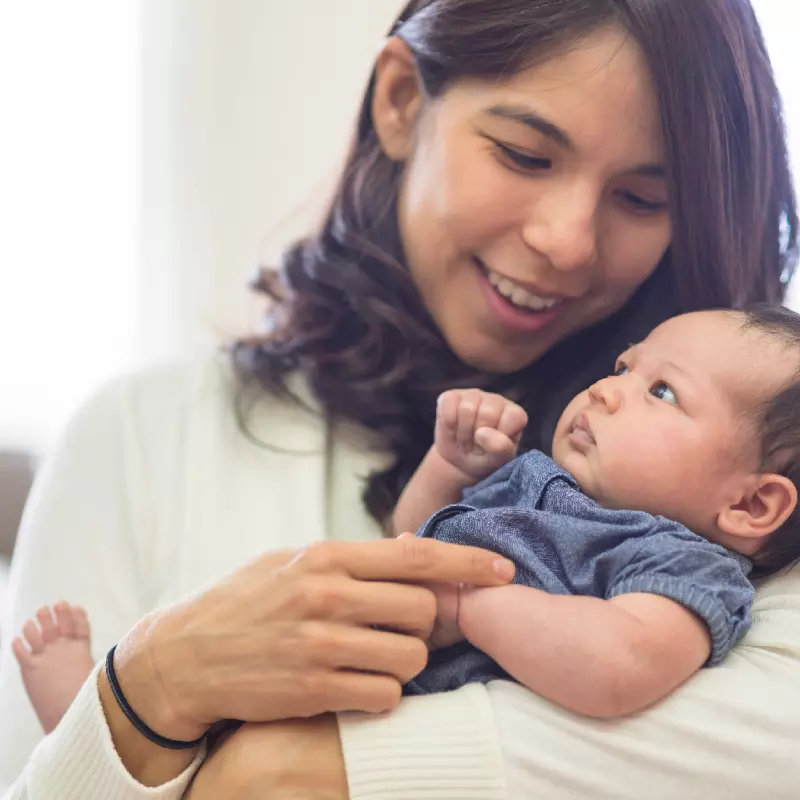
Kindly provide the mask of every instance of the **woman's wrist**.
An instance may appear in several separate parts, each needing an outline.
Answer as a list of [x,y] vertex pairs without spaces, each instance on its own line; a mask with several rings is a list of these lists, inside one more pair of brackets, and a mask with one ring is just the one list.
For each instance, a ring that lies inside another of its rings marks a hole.
[[158,787],[170,782],[182,774],[197,756],[197,750],[169,750],[162,748],[143,737],[130,722],[117,704],[105,673],[105,669],[101,669],[98,674],[98,694],[115,750],[126,770],[134,780],[146,787]]
[[194,739],[190,740],[179,740],[166,737],[149,727],[131,706],[121,688],[115,669],[115,655],[117,647],[115,644],[108,652],[105,661],[105,676],[119,706],[128,719],[138,731],[150,741],[164,748],[173,750],[196,749],[203,744],[206,736],[206,731]]
[[[131,707],[146,725],[161,736],[182,741],[193,741],[205,733],[207,726],[186,713],[185,704],[171,688],[185,684],[178,672],[182,660],[170,657],[174,647],[161,647],[161,641],[169,642],[171,638],[162,628],[165,615],[144,618],[119,644],[114,657],[114,666],[119,687]],[[162,786],[181,775],[197,756],[198,749],[172,750],[164,748],[146,738],[130,721],[117,701],[104,667],[98,674],[98,693],[115,749],[129,774],[141,784],[150,787]],[[170,676],[169,684],[165,683],[165,674]]]
[[[168,625],[168,613],[145,618],[118,644],[114,658],[117,682],[129,705],[145,725],[161,736],[178,741],[193,741],[204,735],[211,723],[200,720],[192,713],[188,697],[179,693],[179,688],[189,686],[191,682],[181,676],[180,669],[186,661],[178,652],[178,639],[162,629]],[[104,679],[108,683],[108,677],[103,670]]]

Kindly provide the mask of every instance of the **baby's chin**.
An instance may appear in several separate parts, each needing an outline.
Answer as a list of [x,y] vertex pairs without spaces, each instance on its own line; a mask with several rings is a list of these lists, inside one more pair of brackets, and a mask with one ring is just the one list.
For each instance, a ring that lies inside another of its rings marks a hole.
[[565,470],[574,478],[582,492],[592,497],[595,489],[591,467],[586,456],[566,445],[559,447],[554,444],[552,459],[560,468]]
[[602,506],[608,508],[625,508],[624,503],[620,505],[614,501],[613,492],[609,493],[606,483],[599,472],[597,460],[574,449],[565,442],[559,448],[554,441],[553,454],[553,459],[557,465],[566,471],[573,477],[582,493],[589,497]]

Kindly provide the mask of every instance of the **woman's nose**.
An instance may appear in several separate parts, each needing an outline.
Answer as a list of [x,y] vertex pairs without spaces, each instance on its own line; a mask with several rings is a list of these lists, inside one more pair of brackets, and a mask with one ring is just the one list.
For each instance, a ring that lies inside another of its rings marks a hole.
[[533,206],[523,232],[523,237],[527,245],[545,257],[556,270],[563,272],[575,272],[586,269],[597,261],[598,239],[596,219],[598,203],[597,194],[589,187],[570,184],[558,187],[552,186],[544,188],[538,200]]
[[624,397],[621,386],[619,384],[619,379],[612,376],[601,380],[591,386],[588,393],[591,400],[595,403],[604,405],[610,414],[614,414],[622,408],[624,403]]

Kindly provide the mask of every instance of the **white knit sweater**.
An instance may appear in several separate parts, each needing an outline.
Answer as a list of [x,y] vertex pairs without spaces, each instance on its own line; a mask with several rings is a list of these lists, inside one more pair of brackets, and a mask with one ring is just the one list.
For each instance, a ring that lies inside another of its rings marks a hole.
[[[380,534],[359,503],[364,476],[380,462],[351,430],[333,429],[315,414],[264,397],[252,412],[250,428],[256,437],[278,448],[257,447],[239,432],[233,410],[233,384],[225,362],[217,358],[202,364],[168,368],[113,383],[95,397],[73,421],[39,477],[23,522],[3,630],[16,630],[40,605],[66,599],[85,606],[93,622],[93,651],[98,660],[143,614],[213,581],[265,549],[302,544],[318,539],[368,539]],[[549,800],[678,800],[796,798],[800,789],[800,571],[772,580],[759,591],[752,630],[721,667],[701,672],[667,701],[631,720],[598,723],[569,714],[514,684],[473,685],[449,694],[405,699],[397,711],[380,716],[341,715],[340,724],[352,800],[494,800],[538,798]],[[178,800],[197,764],[168,786],[148,790],[130,778],[115,755],[92,677],[56,731],[44,740],[26,697],[5,636],[0,663],[0,795],[6,800]]]

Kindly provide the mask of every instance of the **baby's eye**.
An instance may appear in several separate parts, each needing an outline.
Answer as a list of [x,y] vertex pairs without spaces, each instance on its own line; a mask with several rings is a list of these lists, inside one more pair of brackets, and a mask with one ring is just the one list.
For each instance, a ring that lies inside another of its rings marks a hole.
[[620,376],[626,374],[629,370],[627,366],[623,363],[619,363],[616,368],[612,375],[615,377]]
[[657,382],[651,387],[650,392],[653,396],[659,399],[678,406],[678,400],[673,390],[664,382]]

